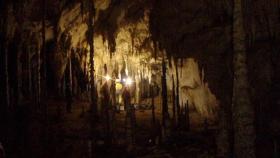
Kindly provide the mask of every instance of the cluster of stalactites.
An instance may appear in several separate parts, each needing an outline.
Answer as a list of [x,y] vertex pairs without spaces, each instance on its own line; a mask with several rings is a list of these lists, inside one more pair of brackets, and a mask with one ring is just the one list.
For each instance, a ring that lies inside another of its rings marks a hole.
[[[192,58],[182,59],[174,59],[172,58],[169,65],[167,74],[167,81],[168,89],[172,91],[172,75],[174,78],[175,82],[175,86],[179,86],[179,95],[178,93],[180,99],[179,102],[180,105],[183,106],[188,103],[190,107],[196,110],[202,117],[213,120],[217,115],[217,110],[219,102],[211,91],[208,85],[207,81],[205,81],[204,70],[199,68],[198,63],[199,62]],[[178,70],[178,75],[176,73],[176,65]],[[179,84],[176,82],[178,76]]]

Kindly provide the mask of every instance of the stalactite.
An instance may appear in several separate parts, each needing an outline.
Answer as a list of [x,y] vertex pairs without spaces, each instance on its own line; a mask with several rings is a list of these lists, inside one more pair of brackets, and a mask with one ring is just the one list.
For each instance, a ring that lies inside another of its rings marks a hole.
[[185,59],[181,58],[180,67],[181,67],[180,71],[181,69],[180,73],[180,77],[182,77],[183,73],[183,70],[184,60]]
[[[175,66],[176,80],[176,101],[177,115],[178,117],[179,118],[180,113],[180,99],[179,92],[179,88],[180,84],[179,86],[179,81],[178,66],[178,60],[175,60]],[[179,119],[178,118],[178,121],[179,121]]]
[[141,87],[140,83],[142,82],[139,82],[140,78],[141,77],[137,77],[140,76],[140,73],[139,75],[137,71],[137,76],[135,79],[135,86],[136,84],[135,93],[135,100],[136,104],[140,104],[140,95],[141,97],[140,90],[140,85]]
[[91,93],[91,108],[93,115],[97,116],[97,104],[95,96],[95,88],[94,71],[95,73],[94,66],[94,33],[93,18],[95,13],[94,2],[90,0],[88,1],[89,9],[88,26],[88,30],[89,34],[88,41],[90,48],[90,73]]
[[86,78],[88,78],[88,66],[87,59],[88,55],[86,49],[81,50],[84,52],[85,59],[84,64],[84,73]]
[[62,96],[65,97],[66,96],[65,91],[66,93],[66,75],[64,74],[61,81],[62,83],[62,89],[61,87],[62,92]]
[[153,41],[154,53],[153,57],[154,57],[155,60],[157,60],[158,46],[156,41]]
[[172,104],[173,118],[173,124],[175,127],[176,123],[176,100],[175,85],[174,76],[172,73]]
[[71,94],[73,94],[73,71],[72,60],[72,56],[74,52],[72,51],[70,51],[69,59],[68,63],[69,61],[69,74],[70,78],[69,76],[70,82],[70,86]]
[[80,0],[81,5],[80,6],[81,14],[83,19],[84,11],[84,0]]
[[[94,33],[93,18],[95,13],[94,3],[92,0],[88,0],[89,13],[88,20],[88,41],[90,48],[90,81],[91,89],[90,87],[91,95],[91,103],[90,107],[92,116],[91,115],[90,125],[92,137],[94,137],[95,133],[95,128],[94,130],[95,124],[95,119],[97,116],[97,96],[96,98],[97,93],[96,92],[97,90],[95,86],[95,81],[94,76],[95,78],[94,61]],[[92,148],[93,150],[94,145],[93,143]],[[91,142],[94,140],[90,140]],[[92,156],[93,158],[93,153]]]
[[[77,81],[74,64],[75,64],[73,61],[74,56],[75,52],[74,50],[71,50],[70,61],[69,60],[71,68],[70,74],[71,72],[71,88],[72,96],[75,96],[78,92]],[[83,71],[82,68],[81,71]]]
[[131,44],[131,53],[133,56],[135,52],[134,51],[135,44],[134,43],[135,31],[134,27],[131,31],[130,29]]

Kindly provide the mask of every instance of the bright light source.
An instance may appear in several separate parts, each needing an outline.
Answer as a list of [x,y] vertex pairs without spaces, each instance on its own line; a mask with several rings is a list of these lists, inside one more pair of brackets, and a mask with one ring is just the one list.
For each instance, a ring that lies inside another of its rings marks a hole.
[[108,75],[107,75],[104,77],[106,80],[107,81],[111,80],[111,77]]
[[131,78],[127,78],[125,81],[126,86],[127,85],[131,85],[133,81],[132,80]]

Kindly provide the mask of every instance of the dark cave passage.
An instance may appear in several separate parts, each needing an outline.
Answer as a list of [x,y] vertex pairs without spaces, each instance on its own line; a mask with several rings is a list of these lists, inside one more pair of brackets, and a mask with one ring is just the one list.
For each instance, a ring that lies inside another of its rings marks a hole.
[[39,158],[78,157],[85,158],[128,157],[157,158],[171,157],[263,158],[279,158],[280,127],[279,123],[280,67],[279,42],[280,32],[278,28],[280,23],[279,14],[280,1],[227,0],[216,1],[206,0],[171,1],[167,0],[44,0],[0,1],[0,157],[11,158],[30,157]]

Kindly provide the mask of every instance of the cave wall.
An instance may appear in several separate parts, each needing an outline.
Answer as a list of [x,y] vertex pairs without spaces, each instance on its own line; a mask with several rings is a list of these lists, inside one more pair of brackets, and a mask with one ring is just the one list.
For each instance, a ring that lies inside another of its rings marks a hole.
[[[229,112],[231,108],[232,84],[233,80],[232,63],[232,33],[231,20],[232,8],[231,1],[226,0],[218,1],[182,1],[178,0],[172,1],[165,0],[161,1],[156,1],[151,11],[150,18],[152,38],[159,42],[160,48],[166,50],[168,56],[174,56],[180,58],[191,57],[197,60],[200,67],[204,69],[205,79],[214,95],[215,94],[221,105],[225,110]],[[257,112],[257,122],[263,125],[259,128],[270,130],[274,128],[266,128],[263,124],[277,120],[272,114],[274,110],[277,111],[279,102],[276,98],[280,96],[278,90],[279,84],[276,78],[279,71],[279,55],[278,41],[279,43],[279,29],[277,29],[280,23],[279,14],[279,0],[266,1],[264,0],[257,1],[247,0],[243,2],[243,8],[245,21],[246,39],[246,43],[248,58],[248,63],[250,86],[250,95]]]
[[[205,50],[213,53],[218,47],[220,52],[224,50],[227,44],[216,42],[219,43],[219,47],[207,43],[207,41],[213,41],[212,37],[217,35],[219,41],[227,41],[227,37],[228,27],[226,28],[214,25],[215,20],[209,21],[204,15],[209,11],[203,10],[207,8],[199,4],[188,6],[189,3],[179,2],[180,10],[187,6],[190,11],[184,12],[179,18],[174,14],[172,8],[157,12],[157,7],[166,7],[163,5],[176,5],[165,1],[163,3],[143,1],[124,1],[120,2],[100,1],[95,1],[96,13],[94,18],[95,22],[95,35],[94,42],[97,85],[102,85],[104,81],[104,65],[106,64],[109,70],[109,74],[113,76],[114,70],[119,72],[125,68],[128,74],[132,76],[139,85],[140,78],[144,79],[151,80],[151,74],[157,76],[161,76],[160,65],[162,51],[168,55],[168,62],[172,61],[171,56],[184,58],[193,57],[197,60],[199,65],[203,65],[194,73],[201,73],[202,68],[205,72],[205,81],[198,81],[204,86],[203,90],[208,90],[213,89],[217,86],[210,80],[208,89],[208,78],[216,72],[207,67],[214,66],[212,69],[217,69],[222,68],[216,66],[219,61],[215,55],[211,55],[207,60],[201,60],[203,50],[186,47],[187,49],[183,51],[185,45],[193,46],[198,43],[204,42]],[[47,75],[49,79],[54,80],[48,82],[55,84],[50,86],[58,87],[62,87],[65,69],[70,57],[80,76],[80,80],[88,81],[89,71],[89,47],[87,43],[87,29],[88,14],[87,2],[72,1],[68,2],[62,1],[53,3],[49,2],[46,3],[46,42],[51,44],[47,45],[48,69]],[[24,2],[18,3],[24,6],[19,12],[20,5],[9,4],[8,29],[8,36],[12,41],[17,32],[24,32],[24,38],[19,40],[26,45],[32,45],[29,52],[28,51],[34,70],[38,64],[36,60],[37,52],[42,50],[42,40],[41,27],[42,29],[41,16],[42,12],[38,12],[35,6],[43,7],[38,0],[31,3]],[[156,24],[159,29],[166,28],[161,32],[165,34],[157,39],[157,35],[153,31],[155,20],[160,20]],[[195,11],[195,18],[199,20],[194,22],[189,20],[190,24],[181,20],[190,18]],[[19,25],[21,21],[17,21],[20,11],[24,14],[24,25]],[[197,35],[199,38],[195,41],[189,40],[192,35]],[[168,19],[160,19],[170,13],[174,16]],[[179,93],[183,96],[190,92],[183,90]],[[181,88],[190,86],[187,83],[182,83]],[[161,50],[157,50],[155,43],[158,43]],[[209,31],[203,31],[203,29],[211,26]],[[151,17],[156,10],[156,19]],[[160,85],[160,78],[157,78],[157,84]],[[157,68],[153,70],[152,63]],[[169,87],[169,91],[171,91],[170,83],[168,83]],[[172,25],[180,27],[175,29]],[[167,76],[171,79],[171,73]],[[182,96],[182,102],[186,99]],[[183,67],[184,71],[189,71]],[[202,109],[200,104],[198,109]],[[198,11],[194,8],[200,8]],[[189,51],[192,54],[185,53]],[[206,43],[203,39],[207,39]],[[186,78],[184,76],[179,79]]]
[[[231,2],[227,0],[218,1],[202,0],[192,1],[170,0],[137,0],[133,1],[127,0],[121,1],[95,0],[96,13],[94,18],[95,22],[95,34],[96,70],[97,74],[103,75],[102,71],[104,64],[108,65],[110,70],[115,67],[119,72],[123,67],[123,62],[129,65],[129,74],[140,68],[145,71],[147,79],[152,73],[159,75],[160,71],[155,71],[147,65],[151,64],[158,65],[158,61],[153,59],[157,54],[160,61],[161,52],[165,52],[170,62],[172,58],[194,58],[198,64],[200,73],[204,72],[204,83],[217,98],[222,106],[226,105],[230,109],[232,82],[232,70],[231,21]],[[249,56],[248,60],[252,98],[255,104],[262,104],[261,107],[267,109],[268,113],[278,105],[278,85],[279,59],[279,49],[276,45],[279,41],[279,1],[273,0],[268,2],[264,0],[256,1],[244,1],[245,25],[247,37],[247,48]],[[58,1],[52,0],[46,2],[46,42],[53,43],[47,46],[50,69],[54,72],[48,74],[53,76],[54,84],[62,80],[68,58],[74,58],[79,72],[86,82],[89,60],[87,40],[87,2],[74,0],[68,1]],[[29,58],[36,69],[36,55],[42,46],[41,29],[42,5],[40,0],[19,1],[1,2],[1,17],[3,17],[1,21],[2,35],[10,45],[16,41],[15,37],[21,35],[16,44],[24,45],[19,50],[23,47],[30,53]],[[19,56],[25,56],[27,51],[19,51]],[[259,99],[266,98],[271,94],[273,99]],[[187,87],[188,83],[182,83],[182,87]],[[26,65],[23,60],[19,65]],[[128,58],[128,54],[134,55]],[[158,45],[160,50],[156,50]],[[24,69],[20,73],[24,74]],[[135,76],[140,75],[135,72]]]
[[219,101],[220,106],[230,108],[232,76],[231,65],[231,34],[230,3],[227,1],[180,1],[178,0],[172,1],[156,1],[150,15],[150,18],[152,38],[159,42],[160,47],[166,51],[168,56],[171,56],[177,58],[194,58],[198,63],[200,70],[204,69],[204,82],[207,82],[210,89]]

